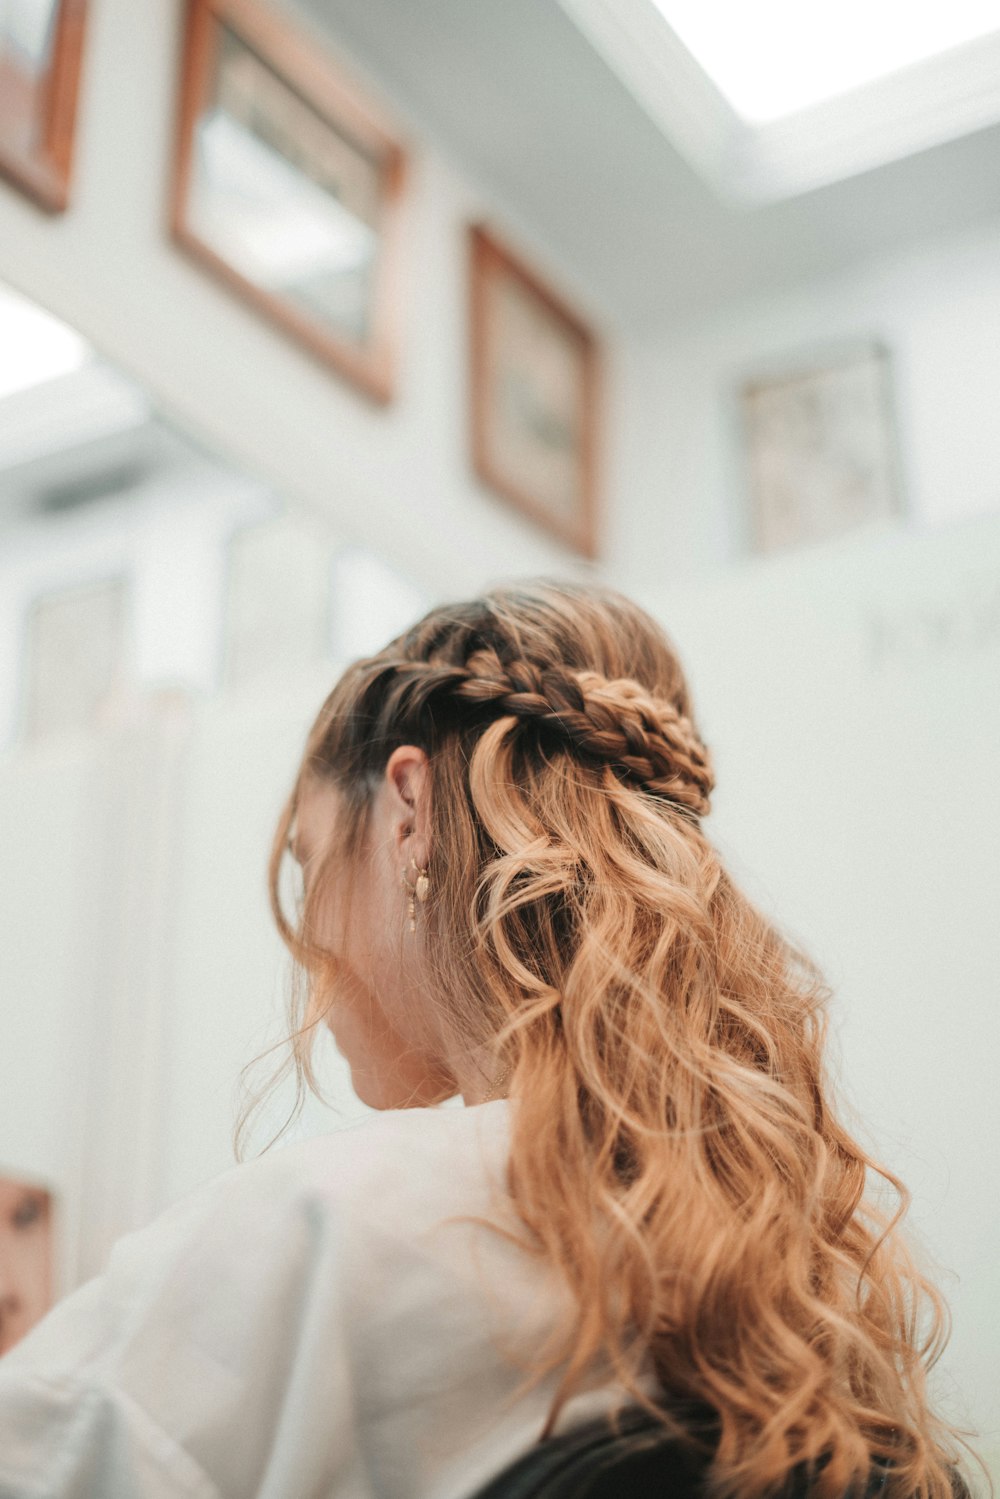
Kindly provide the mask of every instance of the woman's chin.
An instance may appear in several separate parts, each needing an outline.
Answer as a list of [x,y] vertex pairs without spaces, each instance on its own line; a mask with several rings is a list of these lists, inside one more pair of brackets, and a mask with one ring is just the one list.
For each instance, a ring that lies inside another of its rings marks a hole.
[[365,1106],[381,1111],[428,1107],[432,1107],[455,1095],[458,1089],[454,1081],[443,1074],[432,1076],[429,1072],[418,1077],[387,1076],[375,1073],[371,1069],[351,1066],[351,1082],[356,1096]]
[[352,1086],[356,1096],[362,1104],[370,1108],[381,1111],[392,1109],[400,1106],[396,1100],[388,1093],[385,1087],[369,1076],[363,1074],[359,1077],[352,1068]]

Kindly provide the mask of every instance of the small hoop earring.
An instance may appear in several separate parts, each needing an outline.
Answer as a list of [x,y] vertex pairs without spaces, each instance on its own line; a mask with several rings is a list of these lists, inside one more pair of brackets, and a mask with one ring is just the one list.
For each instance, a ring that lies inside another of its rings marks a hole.
[[410,865],[416,876],[415,882],[412,886],[407,879],[405,870],[401,876],[402,882],[407,895],[409,929],[411,934],[416,933],[416,899],[423,905],[428,898],[430,886],[429,875],[427,867],[421,868],[417,865],[415,859],[411,858]]

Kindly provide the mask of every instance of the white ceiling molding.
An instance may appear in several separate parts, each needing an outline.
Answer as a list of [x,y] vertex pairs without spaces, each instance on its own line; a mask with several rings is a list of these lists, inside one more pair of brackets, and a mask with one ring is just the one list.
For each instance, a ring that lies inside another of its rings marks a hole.
[[227,510],[247,521],[269,513],[273,502],[264,500],[265,488],[257,481],[246,477],[157,414],[146,391],[112,366],[94,358],[78,370],[35,385],[0,400],[0,528],[6,548],[12,546],[11,528],[35,517],[53,491],[89,490],[106,482],[108,499],[119,491],[114,486],[121,480],[135,503],[154,494],[154,484],[162,481],[165,500],[171,496],[174,510],[183,495],[194,493],[198,485],[215,498],[207,508]]
[[724,196],[739,170],[747,127],[650,0],[557,0],[561,6],[642,107],[700,176]]
[[966,43],[836,97],[774,121],[753,125],[740,118],[650,0],[557,0],[561,6],[687,162],[725,202],[749,208],[786,199],[878,167],[986,128],[1000,121],[1000,31]]
[[152,417],[150,401],[142,390],[111,367],[95,359],[78,369],[20,390],[0,401],[0,500],[4,495],[9,472],[62,451],[124,433],[133,433],[147,426]]

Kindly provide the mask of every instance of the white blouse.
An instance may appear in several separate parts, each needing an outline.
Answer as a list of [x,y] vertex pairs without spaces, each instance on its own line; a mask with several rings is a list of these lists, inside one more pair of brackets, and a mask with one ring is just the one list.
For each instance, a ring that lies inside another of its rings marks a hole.
[[[478,1215],[517,1227],[504,1186],[510,1104],[500,1100],[475,1107],[390,1111],[356,1126],[275,1151],[215,1178],[114,1248],[107,1271],[65,1299],[0,1362],[0,1499],[401,1499],[464,1499],[539,1438],[557,1376],[515,1399],[515,1391],[548,1328],[569,1306],[568,1293],[547,1267],[487,1227],[453,1220]],[[571,1401],[559,1422],[559,1431],[620,1400],[611,1383]]]

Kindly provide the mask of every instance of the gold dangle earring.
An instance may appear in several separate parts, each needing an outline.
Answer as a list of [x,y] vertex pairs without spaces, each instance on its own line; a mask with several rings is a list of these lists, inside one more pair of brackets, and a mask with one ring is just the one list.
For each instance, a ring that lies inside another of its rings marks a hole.
[[415,859],[411,858],[410,864],[416,876],[415,883],[411,886],[404,871],[402,878],[408,897],[408,909],[409,929],[411,934],[416,933],[416,900],[420,900],[421,906],[426,902],[430,889],[429,875],[427,867],[421,869],[416,863]]

